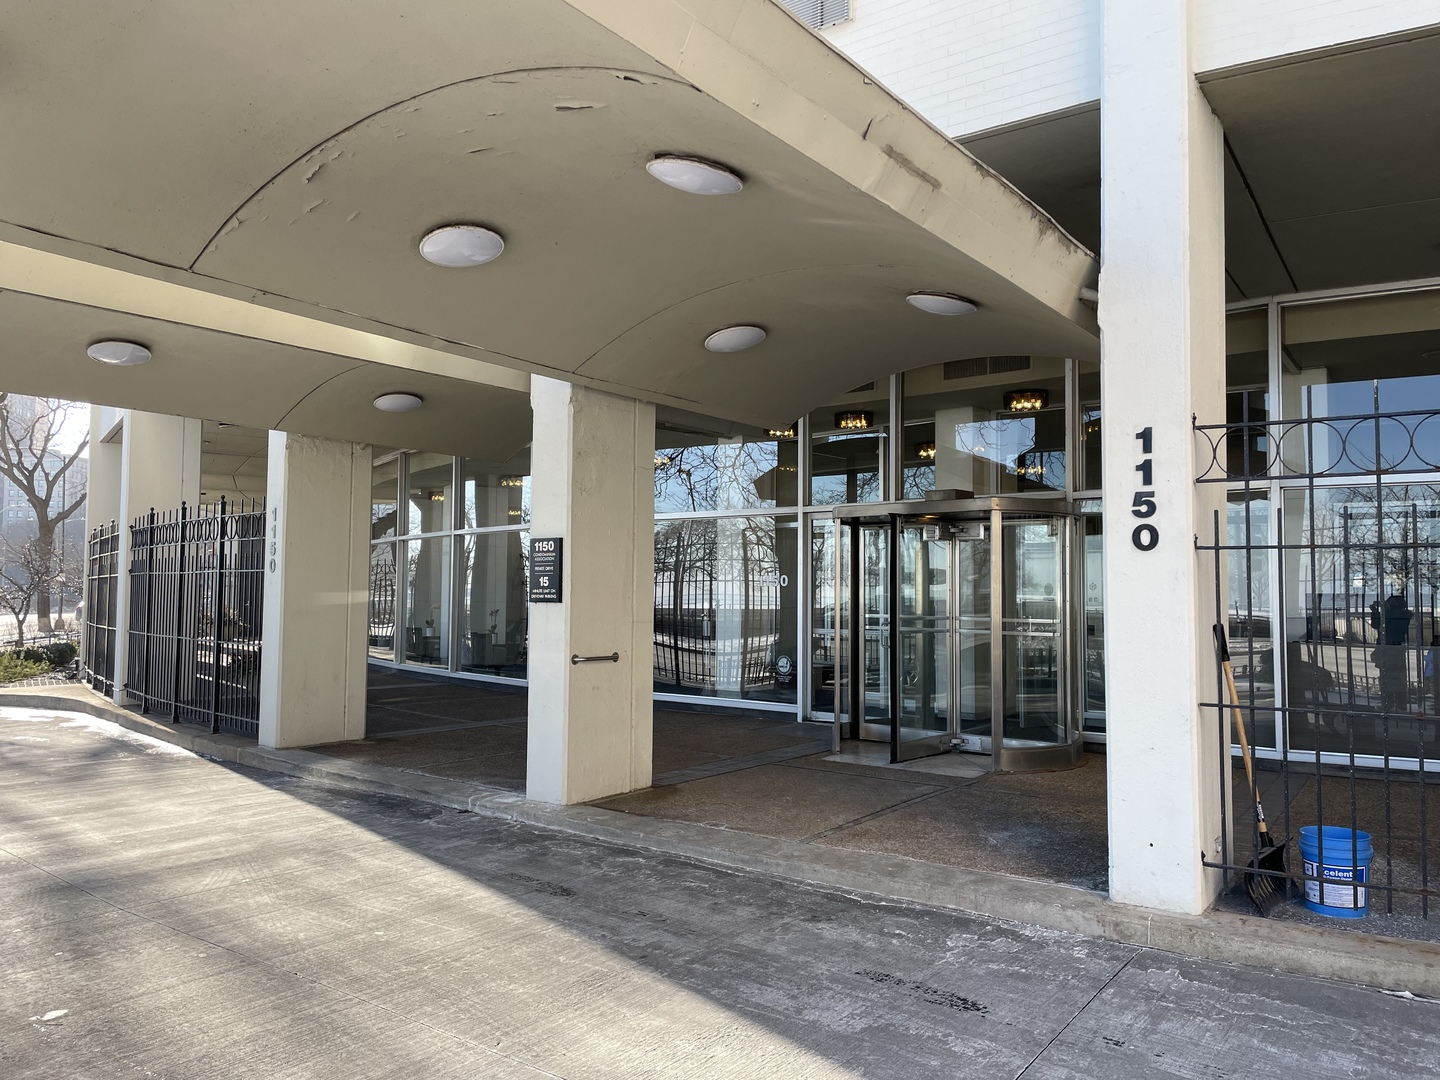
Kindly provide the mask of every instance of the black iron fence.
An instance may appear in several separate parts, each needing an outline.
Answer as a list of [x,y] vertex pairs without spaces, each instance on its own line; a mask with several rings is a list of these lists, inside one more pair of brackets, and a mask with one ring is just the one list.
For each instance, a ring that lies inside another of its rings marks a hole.
[[[1432,877],[1440,849],[1428,825],[1427,802],[1435,800],[1440,758],[1440,413],[1381,413],[1367,415],[1196,426],[1210,453],[1197,480],[1229,485],[1226,512],[1217,513],[1199,549],[1213,557],[1216,619],[1228,629],[1239,698],[1233,702],[1217,663],[1215,696],[1203,705],[1223,716],[1217,749],[1235,841],[1206,864],[1223,868],[1231,878],[1247,871],[1261,843],[1254,801],[1236,753],[1235,710],[1256,750],[1258,790],[1272,837],[1284,843],[1287,890],[1339,907],[1367,906],[1386,915],[1429,919],[1436,891]],[[1331,842],[1324,864],[1362,855],[1366,833],[1375,853],[1366,878],[1342,882],[1299,853],[1301,830],[1316,825],[1350,830]]]
[[159,513],[153,510],[130,525],[129,626],[125,690],[145,712],[169,716],[173,721],[206,724],[212,732],[227,731],[250,737],[258,735],[259,696],[265,554],[265,515],[262,503],[222,501],[218,504]]
[[114,694],[118,587],[119,582],[120,534],[118,523],[112,522],[92,530],[88,539],[84,620],[85,624],[83,666],[86,678],[91,688],[109,697]]

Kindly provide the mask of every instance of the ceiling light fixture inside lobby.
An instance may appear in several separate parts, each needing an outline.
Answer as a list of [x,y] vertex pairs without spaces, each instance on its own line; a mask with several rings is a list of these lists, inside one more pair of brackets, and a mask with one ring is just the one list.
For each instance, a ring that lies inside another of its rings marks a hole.
[[1004,406],[1007,411],[1016,411],[1021,412],[1042,410],[1048,407],[1049,402],[1048,391],[1041,389],[1027,389],[1006,393],[1004,399]]
[[836,413],[834,419],[836,428],[843,431],[868,430],[873,423],[873,413],[866,411],[848,411]]
[[393,413],[402,413],[412,411],[422,406],[423,400],[420,396],[409,393],[389,393],[381,395],[374,399],[373,405],[377,410]]
[[932,314],[952,316],[966,314],[976,310],[977,306],[974,302],[956,295],[930,292],[915,292],[906,297],[907,302],[918,309]]
[[709,335],[704,342],[704,346],[708,351],[720,353],[731,353],[745,350],[758,345],[766,339],[766,331],[758,326],[742,325],[721,329]]
[[452,225],[435,229],[424,236],[419,245],[420,254],[430,263],[447,268],[462,268],[482,265],[496,259],[504,250],[504,240],[492,230],[476,225]]
[[94,343],[87,348],[87,355],[94,360],[111,366],[134,366],[148,362],[152,357],[150,350],[144,346],[137,343],[117,340],[107,340]]
[[662,156],[649,161],[645,167],[652,176],[669,186],[688,193],[703,195],[721,195],[738,193],[744,186],[740,177],[722,166],[698,159],[678,156]]

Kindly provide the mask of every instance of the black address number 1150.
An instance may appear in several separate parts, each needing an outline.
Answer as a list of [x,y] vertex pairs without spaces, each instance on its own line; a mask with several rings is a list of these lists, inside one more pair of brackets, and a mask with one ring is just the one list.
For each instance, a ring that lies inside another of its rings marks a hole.
[[[1153,486],[1153,462],[1151,457],[1153,445],[1153,428],[1147,427],[1136,433],[1135,437],[1141,443],[1141,450],[1145,457],[1135,468],[1141,479],[1142,488],[1134,493],[1131,512],[1136,518],[1145,519],[1153,517],[1157,511]],[[1159,534],[1155,525],[1145,521],[1135,527],[1132,533],[1132,542],[1139,551],[1152,551],[1158,544]]]

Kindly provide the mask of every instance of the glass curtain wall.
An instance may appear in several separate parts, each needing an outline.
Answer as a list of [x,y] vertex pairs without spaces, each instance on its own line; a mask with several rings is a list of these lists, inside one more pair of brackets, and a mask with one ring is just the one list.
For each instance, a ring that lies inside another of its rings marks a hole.
[[[1099,494],[1099,370],[1049,358],[989,357],[940,365],[858,388],[835,403],[779,428],[757,429],[716,420],[710,432],[659,420],[654,460],[655,526],[654,687],[657,695],[783,711],[802,719],[829,719],[836,705],[836,534],[831,511],[836,504],[922,498],[932,489],[1055,497]],[[389,452],[373,465],[370,648],[373,661],[480,678],[523,681],[527,673],[527,565],[531,491],[528,448],[509,461],[483,461],[416,452]],[[1103,730],[1103,616],[1099,591],[1099,500],[1083,546],[1093,594],[1087,598],[1087,728]],[[884,633],[867,617],[867,666],[883,667]],[[878,550],[866,550],[865,580],[880,588]]]
[[[1254,711],[1254,740],[1261,753],[1274,756],[1290,751],[1401,757],[1440,737],[1440,678],[1435,677],[1440,646],[1440,389],[1440,291],[1432,288],[1284,300],[1231,311],[1227,320],[1227,434],[1215,457],[1230,483],[1226,519],[1228,632],[1243,706]],[[1417,746],[1406,747],[1394,727],[1337,721],[1340,708],[1410,716]],[[1275,707],[1288,706],[1288,724],[1277,724]]]

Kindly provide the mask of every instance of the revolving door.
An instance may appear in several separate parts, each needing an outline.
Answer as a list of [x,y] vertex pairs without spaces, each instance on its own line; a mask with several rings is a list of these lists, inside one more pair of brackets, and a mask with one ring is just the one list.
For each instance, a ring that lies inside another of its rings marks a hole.
[[957,749],[990,755],[994,771],[1064,768],[1080,763],[1082,753],[1077,578],[1073,563],[1079,548],[1078,519],[1062,501],[998,498],[837,507],[836,580],[840,587],[837,662],[837,737],[889,741],[892,763]]

